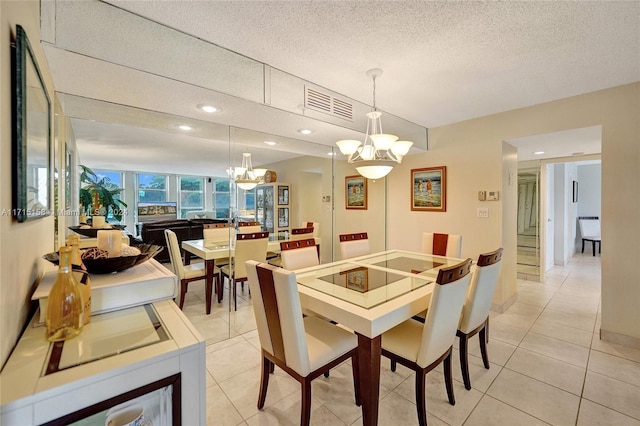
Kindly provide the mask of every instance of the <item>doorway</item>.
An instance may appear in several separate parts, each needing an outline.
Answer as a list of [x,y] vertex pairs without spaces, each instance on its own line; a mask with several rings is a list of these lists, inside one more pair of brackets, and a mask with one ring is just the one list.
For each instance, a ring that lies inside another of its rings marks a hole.
[[531,170],[520,170],[518,173],[518,205],[517,228],[517,271],[519,275],[526,275],[529,280],[538,280],[540,272],[540,245],[539,208],[540,204],[539,199],[539,181],[540,173],[536,168]]

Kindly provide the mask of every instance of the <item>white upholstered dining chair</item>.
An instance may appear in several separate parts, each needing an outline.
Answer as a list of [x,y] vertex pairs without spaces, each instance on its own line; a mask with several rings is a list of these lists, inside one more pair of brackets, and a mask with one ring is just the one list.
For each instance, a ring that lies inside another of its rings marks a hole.
[[303,318],[295,273],[266,264],[253,261],[246,261],[246,268],[253,301],[253,306],[261,348],[262,367],[261,382],[257,407],[261,410],[264,406],[270,375],[273,370],[274,364],[289,374],[301,384],[302,397],[300,425],[309,425],[311,410],[311,381],[351,357],[354,380],[354,388],[356,404],[360,405],[358,390],[358,375],[357,336],[322,319],[311,316]]
[[[194,281],[205,280],[206,286],[206,313],[210,314],[211,308],[212,290],[213,282],[210,283],[206,282],[206,270],[204,262],[195,263],[195,264],[184,265],[181,252],[176,234],[172,230],[166,229],[164,232],[170,259],[173,269],[180,283],[180,293],[179,308],[183,308],[185,298],[188,288],[188,283]],[[218,282],[218,277],[219,269],[214,267],[213,276],[213,281]]]
[[462,309],[470,279],[471,258],[460,263],[440,270],[435,285],[427,312],[426,321],[423,323],[410,319],[382,334],[382,355],[391,359],[391,370],[395,372],[396,362],[416,372],[415,390],[419,425],[426,425],[426,374],[442,362],[444,362],[444,377],[449,401],[451,405],[455,405],[451,366],[451,354]]
[[[220,268],[221,275],[228,278],[229,284],[230,295],[233,299],[234,305],[234,310],[237,310],[237,292],[236,283],[247,281],[247,276],[245,264],[247,260],[254,260],[260,262],[265,262],[267,251],[269,232],[258,232],[254,233],[240,233],[236,235],[235,249],[235,253],[231,263]],[[222,298],[222,289],[225,285],[221,285],[218,297],[220,302]]]
[[370,254],[370,246],[367,232],[361,232],[359,233],[343,234],[339,235],[341,259],[346,259],[364,255]]
[[281,242],[281,259],[282,267],[288,270],[294,270],[319,265],[318,251],[314,238],[309,238],[307,239]]
[[460,258],[462,256],[461,252],[462,244],[462,236],[458,234],[447,234],[424,232],[422,242],[422,253],[431,254],[440,256]]
[[489,321],[489,312],[500,272],[503,249],[500,248],[494,251],[480,255],[475,269],[472,275],[471,281],[462,312],[457,332],[459,339],[459,353],[462,376],[466,390],[471,390],[468,361],[468,339],[479,333],[480,346],[483,363],[486,369],[490,368],[487,352]]
[[253,233],[260,232],[262,231],[262,227],[260,223],[261,222],[238,222],[237,225],[237,232],[240,233]]

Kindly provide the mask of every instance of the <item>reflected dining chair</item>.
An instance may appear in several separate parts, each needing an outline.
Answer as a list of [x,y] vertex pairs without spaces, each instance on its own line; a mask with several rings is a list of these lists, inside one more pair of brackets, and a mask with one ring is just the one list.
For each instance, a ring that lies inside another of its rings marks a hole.
[[471,259],[467,259],[459,264],[444,268],[439,271],[428,309],[425,324],[410,319],[382,334],[382,355],[391,359],[391,370],[395,372],[396,362],[416,372],[415,389],[418,419],[421,426],[427,424],[426,411],[426,374],[442,362],[444,363],[444,377],[449,403],[455,406],[451,365],[452,350],[460,317],[470,280]]
[[309,237],[308,239],[280,242],[281,252],[281,265],[284,269],[293,270],[319,265],[319,259],[315,239]]
[[[260,262],[265,262],[266,258],[269,232],[258,232],[254,233],[240,233],[236,235],[235,249],[235,253],[231,263],[219,269],[223,277],[227,277],[229,281],[230,296],[232,296],[234,305],[234,310],[237,310],[237,292],[236,283],[247,281],[246,266],[245,264],[247,260],[254,260]],[[222,289],[225,285],[221,285],[218,295],[218,301],[222,301]]]
[[312,238],[314,237],[314,228],[312,227],[305,227],[301,228],[295,228],[291,229],[291,234],[289,240],[298,240]]
[[449,257],[461,258],[462,236],[458,234],[446,234],[423,232],[422,249],[423,253]]
[[313,234],[314,237],[318,237],[319,233],[319,229],[320,225],[319,222],[303,221],[301,225],[301,227],[313,228],[314,229]]
[[[275,257],[270,257],[268,252],[267,259],[269,259],[269,264],[282,267],[283,265],[283,256],[282,251],[286,249],[282,247],[285,247],[292,249],[298,248],[295,246],[289,246],[283,243],[296,241],[310,238],[313,240],[312,236],[313,234],[313,228],[292,228],[288,241],[282,242],[280,243],[281,249],[280,253],[277,253]],[[298,269],[296,268],[288,268],[284,267],[287,269]]]
[[309,425],[311,412],[311,381],[335,367],[351,357],[356,405],[360,405],[359,393],[357,343],[357,338],[354,334],[314,316],[303,317],[301,307],[295,273],[290,271],[254,261],[247,261],[246,267],[253,300],[253,306],[261,348],[262,369],[259,396],[257,406],[259,410],[264,407],[270,375],[276,365],[281,368],[301,384],[302,397],[300,425]]
[[[183,264],[181,252],[176,234],[172,230],[164,229],[165,237],[169,251],[170,260],[175,273],[179,280],[180,284],[180,297],[179,306],[182,310],[189,282],[201,280],[205,280],[206,288],[206,313],[210,315],[211,307],[213,281],[217,282],[219,287],[221,287],[218,280],[219,271],[217,267],[214,267],[212,282],[207,280],[205,264],[202,262],[186,265]],[[221,293],[221,288],[218,292]]]
[[459,340],[459,352],[461,371],[466,390],[471,390],[468,361],[468,339],[479,333],[480,348],[484,366],[486,370],[490,368],[487,351],[489,320],[489,312],[500,272],[503,249],[500,248],[489,253],[481,254],[478,259],[477,266],[472,275],[471,282],[462,311],[457,333]]
[[240,233],[253,233],[260,232],[262,231],[262,227],[260,223],[261,222],[238,222],[237,225],[237,232]]
[[370,254],[370,247],[367,232],[361,232],[359,233],[343,234],[339,235],[341,259],[346,259],[364,255]]

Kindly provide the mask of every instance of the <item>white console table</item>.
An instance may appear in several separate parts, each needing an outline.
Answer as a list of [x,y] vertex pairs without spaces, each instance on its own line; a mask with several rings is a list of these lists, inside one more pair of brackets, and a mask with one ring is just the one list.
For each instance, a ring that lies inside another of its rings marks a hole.
[[171,299],[96,315],[78,337],[61,343],[50,344],[44,337],[44,327],[35,326],[37,319],[35,315],[0,374],[0,425],[69,424],[81,420],[86,424],[106,424],[107,415],[134,404],[144,409],[145,421],[157,426],[176,424],[191,425],[204,425],[206,421],[205,391],[206,387],[205,342]]

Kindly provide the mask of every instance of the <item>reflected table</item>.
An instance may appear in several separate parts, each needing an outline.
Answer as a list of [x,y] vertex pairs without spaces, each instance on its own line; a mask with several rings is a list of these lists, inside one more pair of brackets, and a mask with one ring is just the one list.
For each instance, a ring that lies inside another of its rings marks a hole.
[[358,337],[358,346],[360,389],[364,425],[376,425],[378,420],[381,344],[381,334],[427,308],[438,272],[441,268],[460,263],[462,259],[444,257],[398,250],[391,250],[298,270],[296,274],[302,306],[354,330]]
[[[228,240],[224,241],[206,241],[202,239],[196,240],[186,240],[182,242],[182,247],[185,251],[185,264],[190,264],[191,254],[203,259],[205,263],[206,277],[206,284],[213,284],[214,269],[216,260],[223,259],[232,259],[235,253],[234,240],[230,245]],[[271,252],[280,253],[280,242],[290,241],[289,239],[270,235],[268,244],[267,251]],[[218,302],[221,302],[221,288],[224,283],[218,282]],[[320,237],[315,238],[316,245],[320,245]],[[207,312],[210,313],[210,306],[207,306]]]

